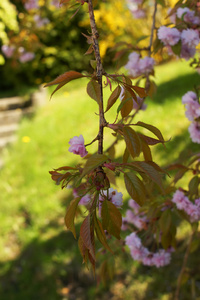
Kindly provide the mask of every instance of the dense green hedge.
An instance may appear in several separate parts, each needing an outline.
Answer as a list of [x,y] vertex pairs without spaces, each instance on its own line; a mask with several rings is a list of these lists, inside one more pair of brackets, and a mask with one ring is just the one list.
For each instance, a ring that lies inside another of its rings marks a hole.
[[[57,8],[46,4],[51,3],[46,1],[42,7],[37,11],[26,11],[21,0],[16,1],[12,1],[5,0],[7,7],[1,1],[0,6],[0,47],[3,45],[14,45],[16,49],[12,57],[8,58],[1,52],[1,58],[0,77],[5,79],[0,81],[0,89],[18,88],[22,85],[36,85],[48,81],[62,73],[70,69],[81,70],[87,69],[89,64],[88,62],[91,57],[87,56],[83,57],[89,46],[81,32],[87,34],[87,27],[81,27],[76,25],[82,20],[84,13],[80,10],[75,17],[70,19],[73,13],[72,11],[68,11],[64,8]],[[19,63],[19,52],[22,47],[27,51],[35,53],[35,58],[29,62],[23,63]],[[50,21],[44,26],[38,27],[37,21],[33,21],[36,15],[39,15],[41,19],[46,19]],[[9,8],[12,7],[12,12]]]

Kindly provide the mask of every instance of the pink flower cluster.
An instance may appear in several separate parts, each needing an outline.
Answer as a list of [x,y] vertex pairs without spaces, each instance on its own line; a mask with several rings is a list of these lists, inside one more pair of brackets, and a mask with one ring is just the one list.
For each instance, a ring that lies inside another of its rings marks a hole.
[[186,112],[185,113],[187,118],[192,122],[190,125],[188,131],[189,129],[190,136],[193,142],[198,143],[200,144],[200,104],[197,96],[195,92],[189,91],[182,97],[182,103],[185,104],[186,110]]
[[200,23],[200,17],[195,15],[195,11],[193,11],[186,7],[182,8],[181,7],[177,9],[176,15],[179,19],[183,19],[186,23],[190,23],[195,25],[199,25]]
[[129,55],[129,59],[128,62],[125,66],[125,67],[129,72],[131,76],[136,77],[140,76],[140,75],[144,74],[146,75],[151,73],[153,69],[155,62],[153,58],[147,56],[141,59],[140,58],[139,54],[137,52],[133,52]]
[[127,5],[134,18],[137,19],[145,18],[146,14],[145,10],[141,7],[143,0],[127,0]]
[[89,153],[86,150],[84,143],[84,139],[82,135],[81,135],[78,137],[76,136],[71,139],[70,138],[69,144],[71,145],[69,149],[68,150],[68,151],[73,153],[77,155],[80,155],[82,157],[86,156]]
[[171,260],[171,252],[170,250],[164,251],[166,250],[162,249],[157,252],[151,252],[146,248],[142,245],[141,239],[137,236],[135,232],[132,233],[126,237],[125,242],[128,247],[129,247],[132,258],[137,261],[141,262],[145,265],[150,266],[155,266],[158,268],[169,264]]
[[[137,95],[136,94],[137,98],[137,103],[134,98],[132,98],[133,104],[133,109],[137,110],[142,109],[140,110],[145,110],[147,106],[143,101],[143,99],[141,98]],[[125,91],[123,87],[121,87],[121,92],[119,97],[122,102],[123,96],[124,98],[124,93]]]
[[194,205],[185,195],[183,191],[177,190],[174,194],[172,200],[172,202],[176,204],[176,207],[180,210],[182,210],[188,215],[191,222],[196,222],[200,220],[200,198],[195,200],[195,201]]
[[158,39],[162,41],[164,45],[168,47],[169,53],[173,53],[171,46],[172,46],[176,45],[180,40],[181,42],[181,52],[180,57],[186,59],[186,60],[194,56],[194,55],[196,51],[196,47],[199,43],[200,41],[199,34],[198,30],[192,29],[185,29],[181,31],[180,31],[176,28],[172,28],[164,26],[161,26],[158,30]]
[[[18,58],[21,63],[25,63],[34,59],[35,55],[33,52],[26,52],[24,48],[22,47],[21,46],[18,50],[19,55]],[[13,56],[16,49],[14,46],[3,45],[1,48],[2,52],[7,58],[11,58]]]
[[126,215],[123,219],[123,225],[122,230],[126,230],[127,228],[126,224],[129,223],[129,224],[133,224],[136,228],[141,229],[145,228],[148,221],[146,217],[143,213],[140,212],[140,206],[132,199],[130,199],[128,203],[128,204],[131,209],[129,209],[126,211]]
[[26,0],[25,7],[26,10],[38,9],[39,8],[38,1],[39,0],[28,0],[27,2]]

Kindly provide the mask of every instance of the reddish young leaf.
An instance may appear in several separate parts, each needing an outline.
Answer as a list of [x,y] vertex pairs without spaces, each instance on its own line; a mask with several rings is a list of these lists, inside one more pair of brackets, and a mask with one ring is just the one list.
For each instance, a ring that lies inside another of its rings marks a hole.
[[108,231],[108,233],[112,235],[118,239],[120,239],[120,234],[122,223],[122,216],[120,212],[113,203],[107,200],[104,200],[102,206],[101,215],[102,219],[102,223],[103,229]]
[[143,172],[148,175],[148,176],[152,181],[156,183],[161,190],[163,190],[162,182],[161,177],[161,176],[157,170],[152,165],[147,162],[141,161],[135,161],[131,163],[131,164],[137,167]]
[[76,238],[76,233],[74,224],[74,220],[78,204],[80,200],[80,197],[78,197],[71,201],[66,213],[65,220],[66,227],[72,232],[75,238]]
[[57,78],[50,82],[45,85],[44,87],[46,87],[58,84],[57,88],[55,89],[51,95],[51,97],[52,97],[54,93],[66,84],[71,81],[79,78],[86,77],[86,76],[81,74],[81,73],[74,71],[68,71],[61,75],[57,77]]
[[147,129],[153,133],[159,140],[159,141],[163,143],[165,142],[162,134],[158,128],[152,125],[144,123],[145,122],[139,122],[141,121],[137,122],[137,123],[133,125],[138,126],[140,126]]
[[100,154],[95,154],[88,158],[88,159],[83,170],[83,172],[81,176],[82,177],[83,177],[87,174],[94,170],[99,166],[103,164],[108,158],[106,155]]
[[119,97],[119,96],[121,92],[121,87],[118,85],[115,89],[110,96],[108,100],[107,107],[105,112],[107,112],[114,104]]
[[141,145],[142,150],[145,161],[152,161],[152,156],[151,151],[149,146],[144,140],[140,139]]
[[87,248],[83,242],[82,238],[81,237],[80,235],[78,242],[79,249],[81,254],[83,258],[83,262],[85,263],[87,268],[88,268],[88,260],[89,260],[92,266],[93,270],[93,274],[95,275],[95,261]]
[[131,88],[134,89],[139,96],[139,97],[143,98],[148,96],[147,95],[144,88],[136,86],[133,86],[132,84]]
[[94,222],[95,230],[97,237],[100,242],[105,248],[106,249],[112,253],[113,254],[114,254],[110,247],[109,246],[107,242],[106,236],[101,223],[95,215]]
[[165,141],[156,139],[145,135],[138,132],[138,136],[140,137],[140,141],[141,139],[149,145],[155,145],[161,143],[163,144]]
[[101,95],[100,86],[96,80],[90,80],[88,84],[87,85],[87,92],[89,96],[99,104],[100,103],[100,99]]
[[91,255],[94,261],[95,259],[95,253],[94,236],[94,229],[91,225],[90,215],[88,215],[84,220],[81,226],[80,231],[80,236],[83,242],[83,243],[88,250]]
[[133,200],[134,199],[139,205],[143,205],[145,202],[146,197],[145,194],[145,190],[146,190],[144,185],[142,181],[132,172],[128,172],[124,174],[125,185],[127,190],[127,191]]
[[138,157],[141,151],[141,145],[140,140],[136,132],[131,128],[127,126],[124,126],[123,129],[124,138],[126,143],[127,148],[133,158]]
[[130,153],[127,148],[126,146],[123,156],[123,163],[127,163],[130,155]]
[[69,172],[64,173],[66,174],[62,174],[56,171],[49,171],[49,172],[51,175],[52,180],[56,181],[56,185],[59,185],[60,184],[62,180],[69,178],[72,174]]

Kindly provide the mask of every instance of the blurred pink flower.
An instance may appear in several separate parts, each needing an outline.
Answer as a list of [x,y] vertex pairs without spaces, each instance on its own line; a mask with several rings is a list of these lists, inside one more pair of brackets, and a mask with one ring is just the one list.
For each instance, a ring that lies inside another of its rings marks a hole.
[[19,60],[21,63],[25,63],[34,59],[35,58],[35,54],[31,52],[25,52],[21,54],[19,58]]
[[172,46],[176,44],[177,44],[180,39],[181,34],[177,28],[172,28],[164,26],[161,26],[158,30],[158,39],[159,39],[165,44],[163,45],[168,45]]
[[82,135],[81,135],[78,137],[76,136],[71,139],[70,138],[69,144],[71,145],[69,149],[68,150],[68,151],[73,153],[77,155],[80,155],[82,157],[86,156],[89,153],[86,150],[84,143],[84,139]]
[[199,39],[199,34],[197,30],[190,29],[186,29],[181,32],[181,40],[183,45],[185,45],[190,48],[194,48],[198,45],[200,40]]
[[198,101],[198,99],[196,93],[189,91],[182,97],[182,103],[185,104],[186,110],[186,116],[190,121],[194,121],[196,118],[200,117],[200,105]]
[[3,54],[8,58],[12,57],[13,54],[15,50],[15,47],[13,46],[3,45],[1,48]]
[[192,122],[189,127],[188,129],[190,134],[191,140],[195,143],[196,143],[200,144],[200,124],[197,122]]
[[183,18],[184,21],[189,23],[196,24],[200,24],[200,18],[197,16],[195,16],[195,11],[190,10],[188,7],[180,8],[182,7],[178,8],[176,13],[178,18],[181,19]]
[[38,9],[37,8],[39,7],[38,2],[38,0],[30,0],[26,1],[25,5],[24,5],[26,10]]

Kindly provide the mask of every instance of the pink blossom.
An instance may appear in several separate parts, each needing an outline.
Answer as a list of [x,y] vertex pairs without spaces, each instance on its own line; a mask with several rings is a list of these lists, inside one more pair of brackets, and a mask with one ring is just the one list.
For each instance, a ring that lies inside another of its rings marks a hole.
[[137,202],[132,199],[130,199],[128,203],[129,207],[133,209],[133,210],[136,215],[139,211],[140,207],[137,203]]
[[122,224],[121,229],[122,231],[126,231],[128,228],[127,221],[125,217],[122,217]]
[[137,236],[135,232],[134,232],[127,236],[125,240],[125,244],[129,247],[130,251],[130,253],[133,259],[143,263],[145,265],[151,266],[154,265],[158,268],[166,265],[170,263],[171,257],[171,252],[173,251],[166,251],[162,249],[155,253],[151,252],[146,248],[142,245],[141,239]]
[[90,194],[86,194],[86,195],[82,197],[79,203],[79,205],[86,205],[90,202],[91,198],[91,195]]
[[76,136],[71,139],[70,138],[69,144],[71,145],[69,149],[68,150],[68,151],[73,153],[77,155],[80,155],[82,157],[86,156],[89,153],[86,150],[84,143],[84,139],[82,135],[81,135],[78,137]]
[[164,26],[161,26],[158,30],[158,39],[159,39],[165,44],[163,45],[168,45],[173,46],[179,42],[181,34],[177,28],[172,28]]
[[149,57],[145,57],[142,59],[140,59],[139,55],[137,52],[133,52],[129,55],[129,59],[128,62],[125,66],[125,68],[129,70],[130,75],[134,77],[137,77],[143,74],[150,74],[153,69],[155,63],[154,59]]
[[142,4],[143,0],[127,0],[127,4],[130,5],[138,5]]
[[[103,195],[100,195],[99,200],[101,202],[102,202],[106,199],[112,202],[116,207],[121,207],[122,205],[123,198],[123,194],[121,192],[117,192],[117,190],[112,189],[114,188],[110,188],[109,188],[107,193],[107,191],[103,191]],[[108,199],[107,198],[108,196]]]
[[196,52],[196,49],[194,48],[189,47],[186,45],[182,44],[180,57],[186,60],[188,60],[194,56]]
[[187,215],[189,216],[190,222],[195,222],[200,220],[200,214],[199,199],[196,200],[194,205],[182,191],[178,190],[174,193],[172,200],[172,202],[176,204],[177,208],[181,210],[184,210]]
[[139,69],[142,74],[147,74],[151,73],[151,72],[153,69],[155,62],[155,60],[151,57],[145,56],[147,57],[145,57],[142,59],[140,59],[139,64]]
[[15,47],[13,46],[3,45],[1,48],[3,54],[8,58],[12,57],[13,54],[15,50]]
[[196,24],[196,25],[200,23],[200,18],[197,16],[195,16],[195,12],[190,10],[190,9],[186,7],[182,8],[181,7],[177,9],[177,17],[180,19],[182,19],[182,15],[184,21],[189,23]]
[[188,129],[190,134],[191,140],[195,143],[196,143],[200,144],[200,124],[197,122],[192,122],[189,127]]
[[181,40],[183,44],[184,45],[185,45],[190,48],[194,48],[198,45],[200,40],[199,39],[199,34],[197,30],[189,29],[185,29],[187,30],[183,30],[181,34]]
[[38,2],[38,0],[28,0],[27,2],[26,0],[25,6],[26,10],[38,9],[37,8],[39,7]]
[[34,59],[35,58],[35,54],[31,52],[25,52],[21,54],[19,58],[19,60],[21,63],[25,63],[30,61]]
[[146,13],[145,10],[139,8],[134,10],[132,8],[131,12],[132,14],[135,19],[141,19],[146,17]]
[[132,247],[132,246],[136,248],[138,248],[142,246],[141,239],[137,236],[135,232],[133,232],[125,238],[125,242],[127,246]]
[[190,91],[189,90],[182,98],[182,103],[185,104],[186,110],[186,116],[190,121],[194,121],[196,118],[200,117],[200,105],[198,101],[197,95],[194,92]]
[[163,250],[161,250],[153,255],[152,260],[152,264],[156,266],[158,268],[169,264],[171,260],[171,256],[170,253],[169,253],[162,249]]

